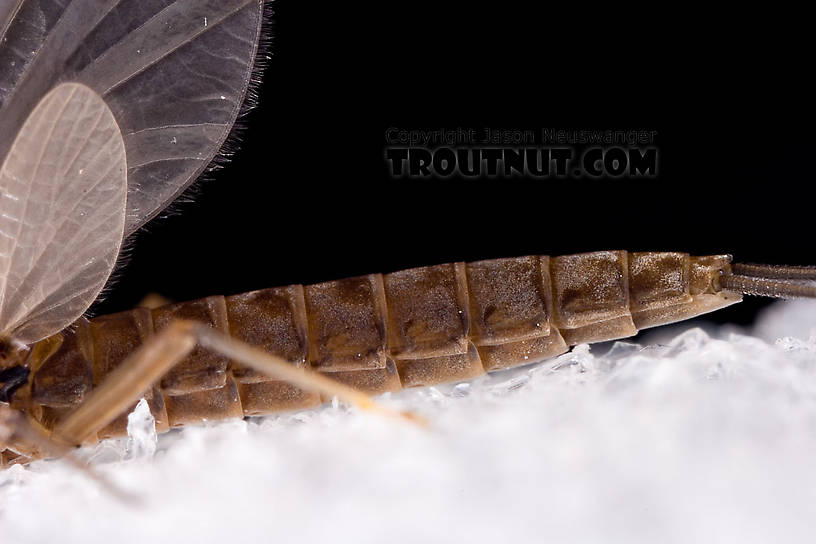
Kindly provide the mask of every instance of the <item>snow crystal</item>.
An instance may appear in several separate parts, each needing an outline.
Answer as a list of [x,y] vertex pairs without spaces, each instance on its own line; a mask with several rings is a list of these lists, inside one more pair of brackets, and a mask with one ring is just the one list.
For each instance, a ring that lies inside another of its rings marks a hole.
[[4,542],[143,542],[153,540],[187,542],[327,541],[340,542],[493,542],[519,539],[620,542],[725,542],[811,541],[816,517],[816,325],[816,305],[812,302],[778,303],[761,316],[751,331],[738,332],[734,327],[699,329],[700,322],[647,334],[632,341],[596,346],[579,345],[572,352],[538,365],[495,373],[466,383],[406,391],[380,400],[390,407],[414,410],[432,421],[429,430],[373,416],[336,404],[309,411],[183,429],[155,439],[148,430],[152,419],[144,404],[130,417],[130,439],[115,444],[116,455],[89,454],[92,466],[119,486],[141,497],[138,506],[119,503],[63,461],[44,462],[0,472],[0,538]]

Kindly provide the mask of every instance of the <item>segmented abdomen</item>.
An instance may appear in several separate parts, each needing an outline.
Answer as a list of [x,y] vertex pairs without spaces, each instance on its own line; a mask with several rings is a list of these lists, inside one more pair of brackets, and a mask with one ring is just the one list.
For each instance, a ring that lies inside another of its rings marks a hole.
[[[374,394],[411,387],[471,378],[489,371],[537,361],[561,354],[577,343],[602,341],[634,335],[638,329],[688,318],[740,300],[733,293],[726,297],[712,284],[710,269],[728,267],[729,256],[692,257],[684,253],[628,253],[621,250],[553,257],[535,256],[438,265],[301,286],[272,288],[227,297],[215,296],[149,310],[142,308],[79,322],[75,331],[47,339],[34,346],[30,398],[43,408],[39,418],[49,426],[66,412],[143,341],[176,318],[197,320],[301,366],[307,365],[345,383]],[[197,348],[186,360],[167,374],[147,396],[159,429],[205,420],[260,414],[319,405],[321,398],[236,364],[222,356]],[[123,416],[101,432],[100,437],[122,434],[126,422]]]

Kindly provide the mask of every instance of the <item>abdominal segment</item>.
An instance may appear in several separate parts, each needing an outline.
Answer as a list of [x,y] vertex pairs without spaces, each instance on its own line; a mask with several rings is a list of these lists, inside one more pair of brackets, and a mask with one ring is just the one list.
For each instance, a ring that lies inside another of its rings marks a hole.
[[[227,297],[217,296],[150,309],[142,308],[78,322],[73,330],[35,344],[31,355],[32,378],[20,401],[47,427],[51,427],[142,343],[175,319],[196,320],[291,362],[294,366],[310,368],[370,394],[469,379],[490,371],[537,362],[565,353],[574,344],[610,340],[634,335],[642,328],[683,319],[739,301],[712,291],[705,272],[714,264],[727,267],[727,256],[692,257],[684,253],[629,253],[620,250],[553,257],[531,256],[429,266],[384,274],[374,274],[305,286],[297,285],[265,289]],[[159,431],[190,423],[312,407],[328,399],[264,375],[203,348],[198,348],[168,373],[146,395]],[[127,419],[123,415],[98,433],[100,438],[124,434]]]

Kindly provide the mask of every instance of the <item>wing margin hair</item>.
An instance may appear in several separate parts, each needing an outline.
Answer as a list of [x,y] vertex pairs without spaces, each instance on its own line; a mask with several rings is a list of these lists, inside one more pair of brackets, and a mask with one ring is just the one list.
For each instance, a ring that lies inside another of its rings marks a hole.
[[0,11],[0,25],[4,17],[8,21],[0,36],[0,161],[8,152],[11,136],[17,133],[31,108],[58,82],[78,81],[95,90],[106,100],[122,131],[128,158],[128,208],[126,234],[132,233],[175,199],[208,167],[228,137],[239,114],[251,81],[263,22],[264,0],[16,0],[16,4]]

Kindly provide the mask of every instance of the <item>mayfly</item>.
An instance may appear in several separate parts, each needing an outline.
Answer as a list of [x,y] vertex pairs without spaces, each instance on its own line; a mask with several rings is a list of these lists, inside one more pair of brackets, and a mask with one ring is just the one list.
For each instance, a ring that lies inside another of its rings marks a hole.
[[694,257],[684,253],[606,251],[556,257],[537,256],[438,265],[304,286],[297,285],[131,311],[90,319],[82,317],[112,274],[123,239],[165,208],[207,167],[231,131],[252,77],[265,6],[258,0],[3,0],[0,10],[0,363],[0,461],[4,465],[64,454],[71,447],[124,432],[123,415],[141,396],[147,399],[159,431],[194,422],[309,407],[333,396],[371,408],[370,394],[470,378],[489,371],[536,362],[566,352],[575,344],[632,336],[640,329],[688,318],[738,302],[744,293],[779,297],[816,296],[814,268],[732,265],[729,256]]

